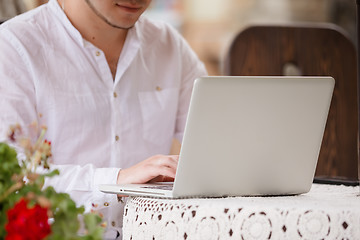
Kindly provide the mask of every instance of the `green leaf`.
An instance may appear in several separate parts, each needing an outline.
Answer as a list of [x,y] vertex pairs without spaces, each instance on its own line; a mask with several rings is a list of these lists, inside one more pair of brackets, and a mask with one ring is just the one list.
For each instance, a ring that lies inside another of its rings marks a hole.
[[16,191],[8,191],[16,183],[12,177],[16,174],[20,175],[16,180],[22,182],[22,171],[29,171],[24,162],[20,167],[17,157],[16,151],[5,143],[0,143],[0,228],[0,239],[5,239],[6,235],[5,226],[7,222],[7,211],[12,208],[15,204],[22,197],[28,196],[30,192],[32,196],[36,196],[31,200],[30,206],[36,204],[38,197],[42,196],[49,200],[50,204],[50,210],[52,213],[54,221],[51,225],[51,229],[52,233],[46,238],[49,240],[74,240],[79,239],[98,240],[102,239],[104,230],[100,225],[102,220],[101,217],[93,213],[84,214],[84,223],[86,231],[86,235],[79,236],[80,225],[79,216],[83,214],[85,210],[83,206],[77,207],[75,203],[67,193],[57,193],[53,187],[48,187],[44,190],[42,187],[46,177],[52,177],[58,175],[60,171],[56,170],[39,175],[34,181],[26,184]]
[[17,159],[17,155],[15,150],[5,143],[0,143],[0,174],[0,183],[4,184],[10,182],[9,179],[15,174],[20,174],[21,172],[21,168],[19,164]]
[[[87,238],[84,239],[102,239],[104,228],[99,227],[99,226],[101,223],[102,219],[99,215],[95,214],[91,213],[93,214],[84,214],[84,219],[85,227],[88,233]],[[84,237],[86,237],[85,235]]]

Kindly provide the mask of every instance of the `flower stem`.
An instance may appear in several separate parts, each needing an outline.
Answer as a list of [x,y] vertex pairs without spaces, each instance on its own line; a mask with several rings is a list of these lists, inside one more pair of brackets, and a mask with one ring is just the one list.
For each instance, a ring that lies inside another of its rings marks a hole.
[[23,185],[23,183],[19,182],[17,182],[8,189],[6,190],[2,196],[0,196],[0,202],[1,202],[5,199],[12,193],[20,189]]

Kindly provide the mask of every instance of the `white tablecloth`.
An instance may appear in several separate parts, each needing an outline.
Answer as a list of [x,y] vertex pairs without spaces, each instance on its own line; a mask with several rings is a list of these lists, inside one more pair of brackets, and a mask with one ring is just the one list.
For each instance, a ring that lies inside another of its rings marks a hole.
[[313,184],[310,193],[295,196],[273,197],[240,197],[197,199],[179,199],[175,200],[143,197],[130,197],[125,205],[123,228],[123,239],[202,239],[206,240],[215,239],[360,239],[360,204],[359,187],[353,187]]

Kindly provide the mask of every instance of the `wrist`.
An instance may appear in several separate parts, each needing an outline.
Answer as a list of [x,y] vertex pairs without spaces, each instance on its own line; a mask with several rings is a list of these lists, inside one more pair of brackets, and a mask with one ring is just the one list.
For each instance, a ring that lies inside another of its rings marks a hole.
[[119,169],[117,176],[117,179],[116,184],[120,184],[119,177],[120,179],[120,174],[122,170],[123,169]]
[[117,176],[117,184],[122,184],[126,183],[126,169],[120,169]]

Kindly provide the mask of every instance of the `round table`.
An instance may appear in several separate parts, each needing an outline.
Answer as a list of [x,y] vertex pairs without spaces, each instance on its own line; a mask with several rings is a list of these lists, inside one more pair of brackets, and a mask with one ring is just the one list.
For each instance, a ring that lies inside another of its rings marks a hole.
[[126,203],[123,222],[123,239],[202,239],[206,240],[215,239],[360,239],[360,204],[359,187],[349,187],[345,186],[313,184],[309,193],[295,196],[269,197],[239,197],[215,198],[167,199],[144,197],[130,197]]

